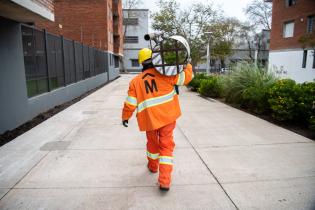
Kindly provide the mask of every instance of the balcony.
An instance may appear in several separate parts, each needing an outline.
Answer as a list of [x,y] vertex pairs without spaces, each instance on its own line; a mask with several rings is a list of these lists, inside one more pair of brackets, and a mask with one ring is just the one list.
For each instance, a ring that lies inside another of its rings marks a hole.
[[3,17],[14,20],[20,22],[34,22],[40,18],[47,20],[54,21],[53,5],[53,1],[47,1],[47,6],[43,5],[36,1],[23,1],[11,0],[9,1],[0,1],[0,13]]

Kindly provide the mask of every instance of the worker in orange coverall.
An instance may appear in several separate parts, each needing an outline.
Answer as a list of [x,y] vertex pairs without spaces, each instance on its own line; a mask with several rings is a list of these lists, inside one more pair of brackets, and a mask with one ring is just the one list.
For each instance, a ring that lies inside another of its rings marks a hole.
[[173,133],[176,123],[176,119],[180,117],[181,112],[177,93],[175,89],[175,85],[186,85],[192,80],[193,74],[191,64],[188,64],[184,70],[175,76],[166,76],[159,73],[154,67],[152,63],[152,52],[149,48],[144,48],[139,51],[138,58],[139,64],[143,65],[142,73],[136,76],[129,84],[128,96],[125,101],[122,113],[122,122],[125,127],[128,127],[128,121],[134,111],[137,109],[137,119],[140,131],[146,131],[147,141],[147,149],[148,169],[153,173],[159,172],[159,178],[158,178],[160,189],[165,191],[169,190],[171,181],[171,174],[173,166],[173,152],[175,145],[173,138]]

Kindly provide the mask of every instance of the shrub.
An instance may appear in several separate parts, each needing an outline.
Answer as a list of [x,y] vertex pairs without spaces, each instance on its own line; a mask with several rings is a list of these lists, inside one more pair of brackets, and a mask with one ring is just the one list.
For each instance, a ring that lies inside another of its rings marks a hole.
[[187,85],[192,88],[190,89],[193,91],[198,91],[198,90],[200,86],[201,80],[206,79],[207,79],[207,76],[205,74],[201,73],[202,74],[196,74],[194,78],[193,77],[192,81]]
[[297,96],[297,116],[299,118],[295,119],[301,122],[306,123],[310,122],[311,117],[315,115],[315,89],[315,83],[313,82],[305,82],[305,83],[297,85],[297,91],[298,89]]
[[198,92],[202,95],[209,97],[217,98],[222,96],[223,89],[223,85],[221,80],[219,76],[210,76],[206,79],[202,79],[201,82]]
[[262,113],[269,109],[269,106],[267,98],[267,94],[269,89],[276,81],[276,77],[265,69],[257,66],[253,64],[245,63],[240,63],[233,68],[231,73],[225,81],[225,93],[227,102],[240,104],[243,107],[248,108],[257,113]]
[[282,121],[288,121],[296,119],[298,114],[297,113],[297,106],[298,102],[297,100],[299,92],[298,86],[296,85],[295,81],[294,81],[290,79],[284,79],[278,81],[270,88],[269,93],[269,99],[268,101],[270,105],[272,112],[272,117],[277,120]]
[[270,89],[269,94],[269,103],[272,110],[272,116],[276,119],[280,121],[294,121],[305,124],[305,125],[313,123],[312,115],[313,117],[315,114],[314,104],[315,98],[315,83],[312,82],[300,84],[296,84],[295,81],[288,79],[283,79],[285,80],[280,80]]

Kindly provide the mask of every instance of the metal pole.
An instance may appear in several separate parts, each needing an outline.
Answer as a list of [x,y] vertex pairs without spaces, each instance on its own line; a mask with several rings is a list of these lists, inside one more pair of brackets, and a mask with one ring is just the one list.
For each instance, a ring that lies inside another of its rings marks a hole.
[[61,43],[62,57],[63,71],[64,86],[66,86],[66,77],[65,62],[65,55],[64,42],[64,38],[61,34]]
[[209,62],[210,58],[209,60],[210,53],[210,49],[208,48],[210,48],[209,44],[210,46],[210,42],[209,40],[207,47],[207,60],[206,69],[206,73],[209,74],[210,73],[209,70]]
[[208,61],[209,69],[209,74],[211,71],[211,54],[210,41],[210,37],[209,40],[209,63]]
[[208,34],[209,38],[208,36],[207,52],[207,58],[206,73],[209,74],[210,74],[210,66],[211,68],[210,61],[211,61],[210,56],[210,46],[211,36],[212,32],[210,31],[208,31],[204,33],[207,34]]
[[255,52],[253,53],[255,53],[254,56],[254,62],[257,67],[258,50],[257,49],[257,41],[254,41]]
[[82,70],[83,68],[82,75],[82,80],[86,79],[85,78],[85,68],[84,64],[85,66],[84,57],[84,48],[82,43],[81,42],[82,56]]
[[75,45],[75,41],[74,40],[72,41],[73,51],[74,65],[74,69],[75,83],[77,82],[77,74],[76,59]]
[[50,76],[50,74],[48,60],[48,46],[47,33],[45,29],[44,30],[44,39],[45,51],[46,67],[47,74],[48,80],[48,90],[50,93],[51,89]]

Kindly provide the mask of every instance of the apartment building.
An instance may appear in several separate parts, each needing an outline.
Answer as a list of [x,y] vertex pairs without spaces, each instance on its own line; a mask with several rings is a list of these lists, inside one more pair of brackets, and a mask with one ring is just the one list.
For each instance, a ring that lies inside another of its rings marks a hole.
[[4,18],[10,19],[19,22],[27,22],[29,23],[39,19],[42,20],[54,21],[55,16],[54,15],[54,7],[53,0],[23,0],[25,1],[17,0],[4,0],[0,1],[0,16]]
[[315,32],[315,0],[267,0],[273,3],[272,16],[272,24],[269,59],[269,68],[282,78],[290,78],[295,80],[298,82],[313,81],[315,78]]
[[95,0],[91,1],[79,0],[0,0],[0,96],[1,100],[0,107],[0,135],[4,132],[15,128],[30,120],[39,114],[61,104],[71,100],[119,76],[119,56],[122,56],[122,15],[121,0]]
[[87,45],[107,52],[108,56],[109,64],[108,68],[117,75],[119,71],[119,61],[123,55],[122,16],[122,4],[121,0],[95,0],[91,1],[81,0],[54,0],[55,22],[39,20],[35,23],[37,27],[44,28],[48,31],[79,42]]
[[144,35],[148,33],[148,29],[149,25],[148,26],[149,10],[147,9],[123,9],[123,23],[125,36],[124,37],[124,65],[123,69],[132,72],[137,71],[141,71],[141,67],[138,61],[138,51],[143,48],[149,47],[149,42],[144,39]]

